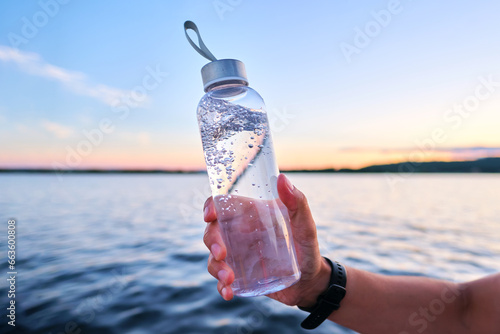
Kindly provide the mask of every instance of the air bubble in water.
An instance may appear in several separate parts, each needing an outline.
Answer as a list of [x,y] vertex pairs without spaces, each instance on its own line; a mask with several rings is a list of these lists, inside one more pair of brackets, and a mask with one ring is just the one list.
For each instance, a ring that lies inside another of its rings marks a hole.
[[[252,149],[256,146],[260,149],[267,145],[266,141],[269,133],[267,115],[260,110],[248,108],[206,95],[200,102],[198,110],[198,117],[207,167],[212,188],[220,194],[222,190],[237,193],[235,186],[244,171],[255,164],[259,156],[266,152]],[[208,114],[214,112],[217,114]]]

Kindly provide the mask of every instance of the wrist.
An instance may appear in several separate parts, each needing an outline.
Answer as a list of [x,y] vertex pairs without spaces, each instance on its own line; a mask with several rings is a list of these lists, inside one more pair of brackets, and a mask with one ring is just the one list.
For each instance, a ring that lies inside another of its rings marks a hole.
[[306,308],[314,306],[317,302],[318,297],[324,292],[328,289],[331,272],[332,271],[330,266],[322,256],[320,268],[317,274],[311,279],[307,281],[307,286],[304,290],[304,294],[301,300],[297,304],[297,306]]

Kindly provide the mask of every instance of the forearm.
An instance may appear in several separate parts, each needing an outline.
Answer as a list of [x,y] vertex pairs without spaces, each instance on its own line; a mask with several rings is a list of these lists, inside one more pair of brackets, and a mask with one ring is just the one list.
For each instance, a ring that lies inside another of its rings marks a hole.
[[465,300],[463,290],[460,285],[454,283],[422,277],[390,276],[379,275],[347,267],[347,292],[339,310],[333,312],[329,319],[344,326],[363,333],[403,334],[418,333],[464,333],[466,328],[461,316],[465,309]]

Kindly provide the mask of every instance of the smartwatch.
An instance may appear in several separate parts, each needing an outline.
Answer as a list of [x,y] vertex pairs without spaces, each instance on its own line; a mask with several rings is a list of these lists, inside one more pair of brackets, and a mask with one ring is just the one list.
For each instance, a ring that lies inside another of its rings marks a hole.
[[305,329],[314,329],[320,325],[335,310],[339,309],[341,300],[343,299],[346,293],[346,270],[339,262],[335,261],[334,263],[328,258],[324,257],[332,269],[330,277],[329,286],[327,290],[321,294],[319,296],[315,305],[311,307],[300,307],[298,308],[311,314],[301,323],[301,327]]

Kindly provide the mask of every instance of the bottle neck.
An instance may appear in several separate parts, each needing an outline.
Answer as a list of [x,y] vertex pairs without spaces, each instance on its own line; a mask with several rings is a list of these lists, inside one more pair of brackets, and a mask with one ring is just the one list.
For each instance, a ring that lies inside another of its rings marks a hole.
[[207,92],[228,88],[233,88],[237,87],[248,86],[248,82],[241,80],[226,80],[228,81],[223,81],[217,82],[213,84],[206,89],[206,93]]

